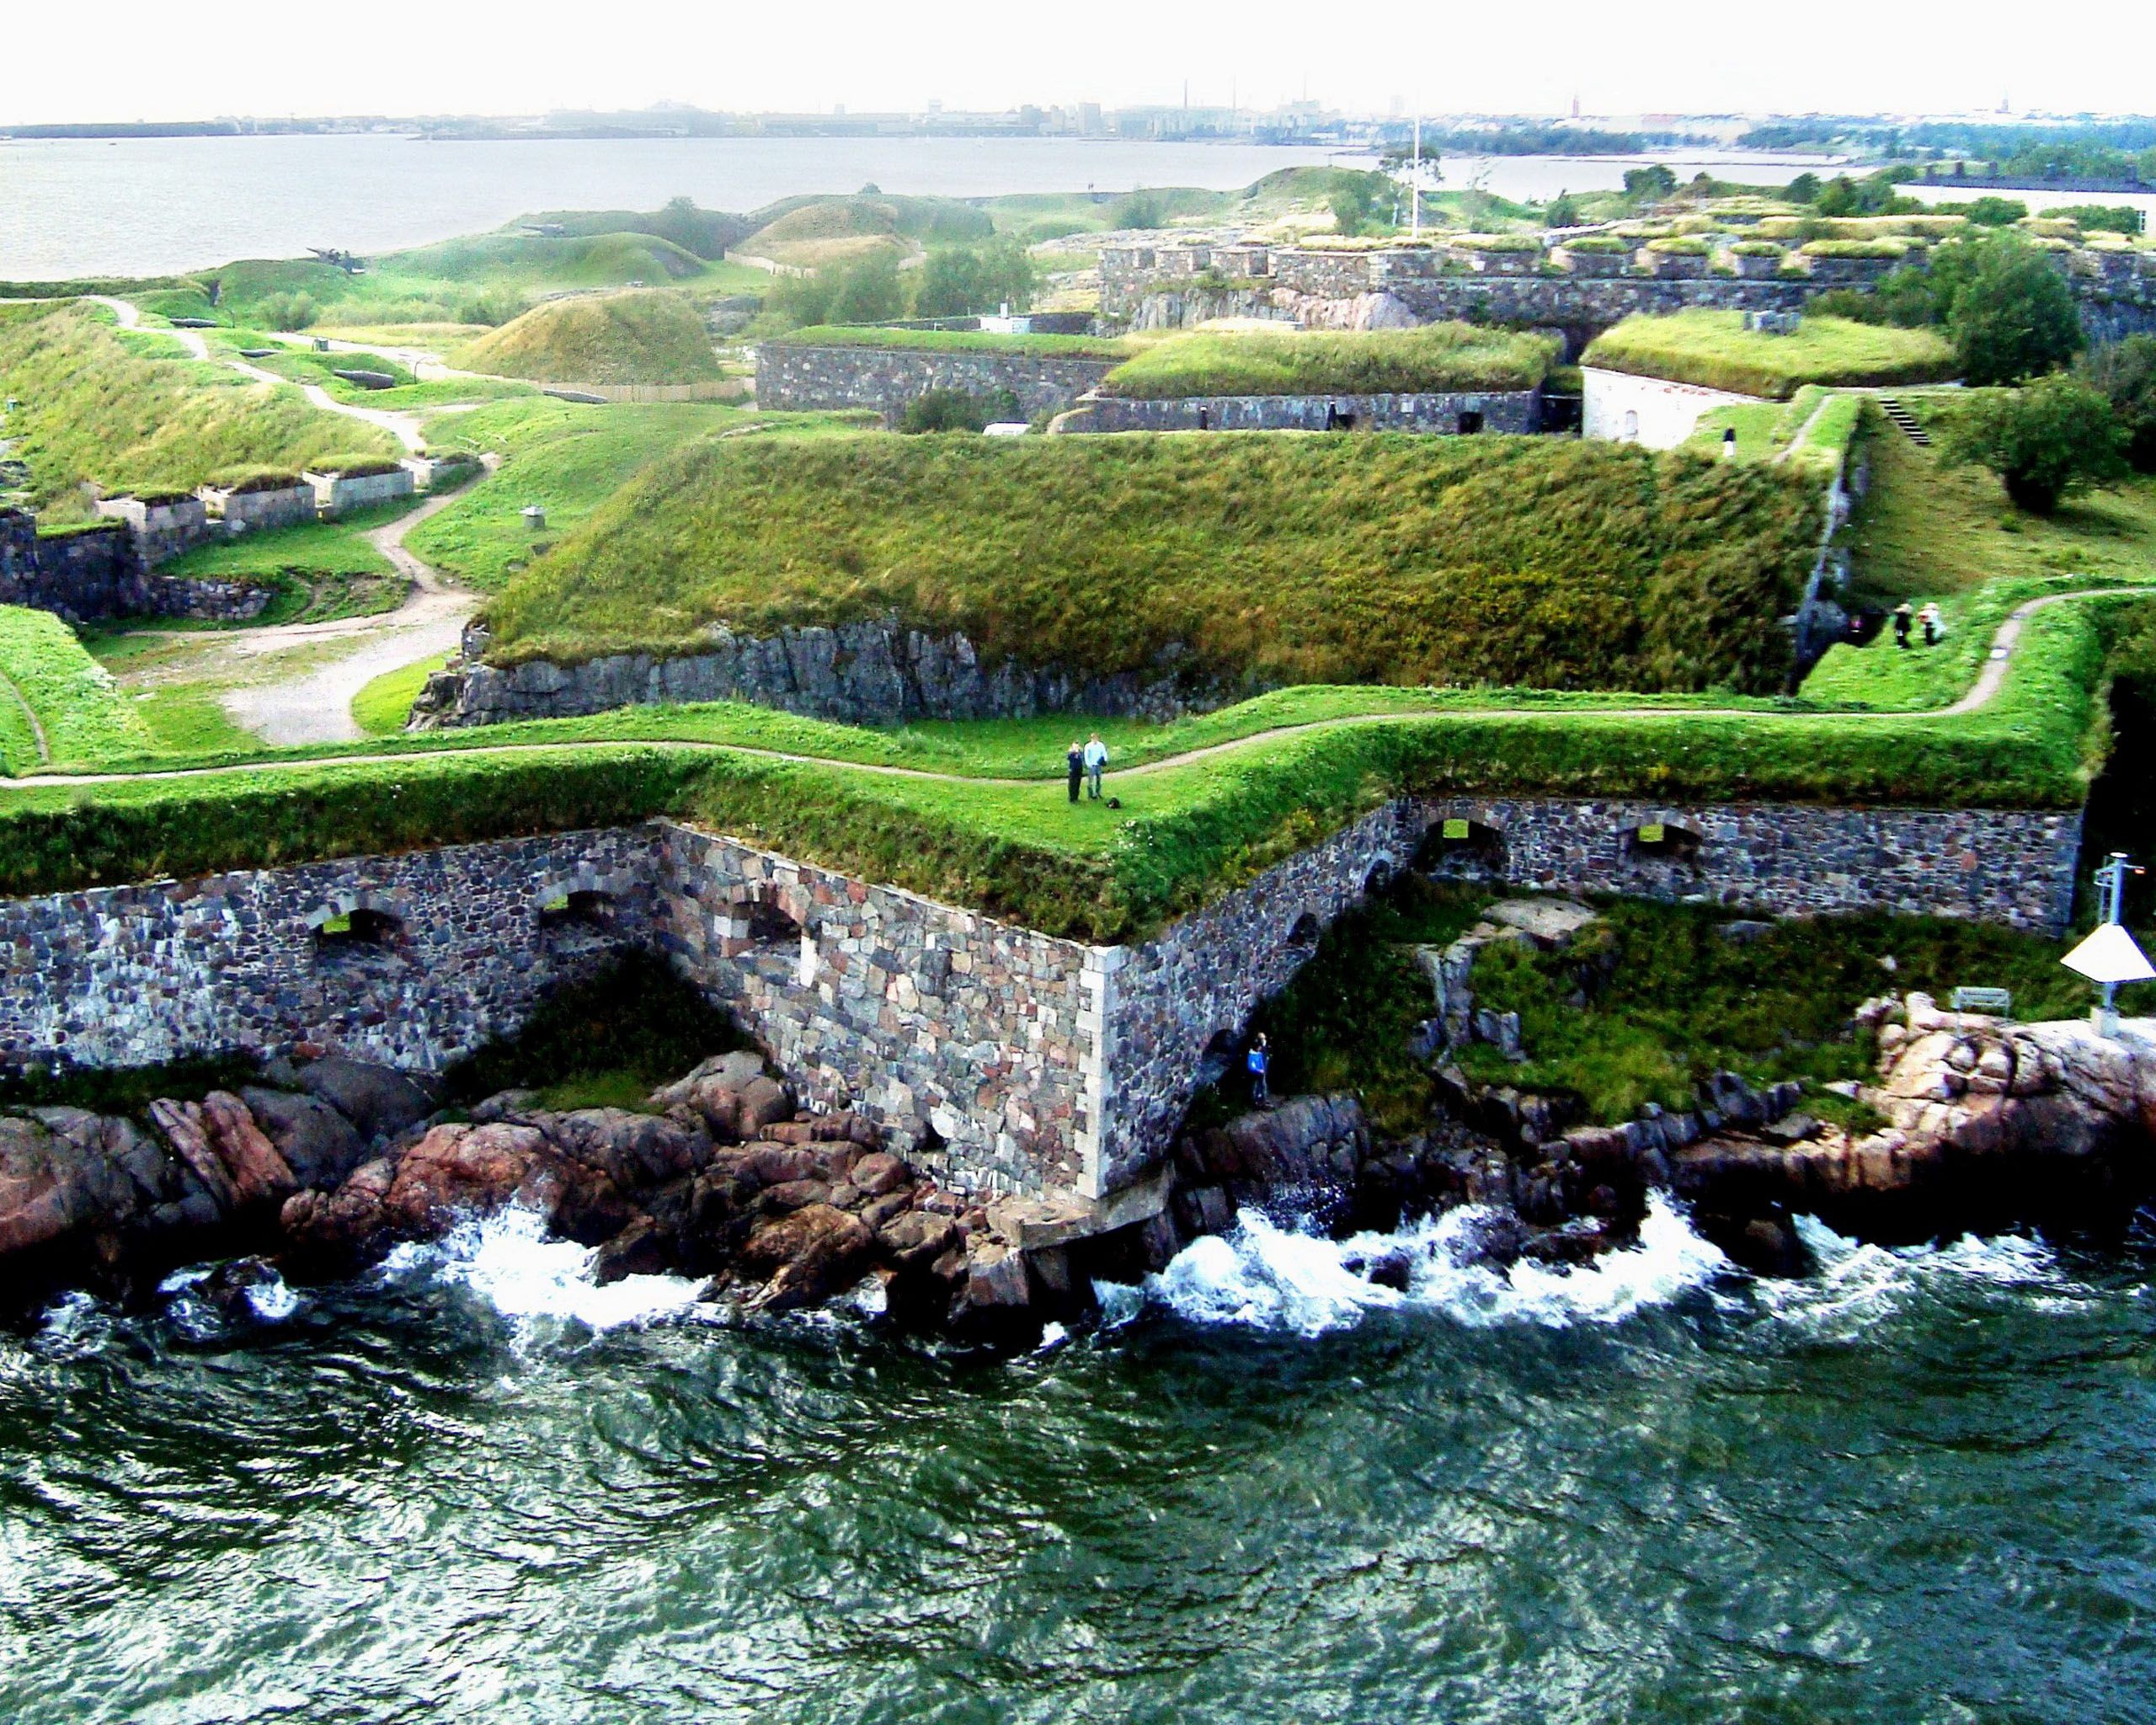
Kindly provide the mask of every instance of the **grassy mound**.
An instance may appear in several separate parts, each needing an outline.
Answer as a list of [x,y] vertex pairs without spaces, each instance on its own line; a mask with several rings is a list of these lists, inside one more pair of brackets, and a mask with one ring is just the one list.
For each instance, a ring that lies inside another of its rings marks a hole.
[[1232,441],[1104,437],[995,444],[969,440],[836,437],[803,446],[728,442],[693,446],[654,468],[489,605],[498,660],[577,659],[611,651],[693,652],[714,622],[756,633],[894,613],[916,628],[966,633],[987,659],[1145,676],[1172,664],[1200,685],[1500,682],[1559,687],[1770,689],[1784,675],[1788,645],[1775,620],[1795,601],[1817,537],[1814,489],[1778,472],[1604,446],[1492,439],[1444,447],[1412,436],[1327,441],[1262,434]]
[[42,763],[64,767],[150,752],[155,745],[141,721],[115,691],[111,676],[92,658],[67,625],[50,612],[0,606],[0,766],[13,775],[38,770]]
[[226,368],[180,359],[168,338],[120,333],[97,310],[69,302],[0,307],[0,393],[22,401],[8,427],[32,473],[32,494],[43,507],[77,500],[78,486],[88,481],[109,494],[126,490],[189,490],[223,472],[248,467],[318,471],[362,458],[395,458],[402,449],[389,432],[311,406],[297,391],[249,381]]
[[1796,333],[1781,336],[1745,330],[1742,312],[1695,309],[1664,316],[1634,315],[1598,337],[1582,356],[1584,365],[1756,396],[1785,398],[1806,384],[1871,386],[1940,382],[1954,376],[1956,363],[1951,345],[1936,331],[1865,324],[1838,318],[1805,314]]
[[1150,399],[1184,397],[1525,390],[1541,383],[1555,357],[1557,344],[1548,337],[1452,323],[1408,329],[1357,333],[1195,333],[1149,345],[1109,375],[1104,387],[1111,394]]
[[847,197],[806,196],[784,200],[757,212],[763,222],[740,248],[759,253],[766,245],[889,235],[934,243],[958,243],[991,238],[995,223],[986,210],[954,199],[865,194]]
[[552,382],[624,384],[686,383],[717,378],[720,372],[709,336],[692,305],[677,293],[648,290],[546,302],[455,352],[451,358],[459,368]]

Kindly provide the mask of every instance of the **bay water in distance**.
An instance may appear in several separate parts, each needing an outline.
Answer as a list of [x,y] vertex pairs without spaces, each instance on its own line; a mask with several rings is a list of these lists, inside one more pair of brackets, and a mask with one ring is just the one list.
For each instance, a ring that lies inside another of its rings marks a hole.
[[[1337,1245],[1252,1216],[1140,1288],[1105,1289],[1110,1322],[1012,1361],[963,1358],[883,1337],[850,1310],[729,1322],[670,1277],[592,1286],[580,1251],[503,1216],[336,1289],[260,1289],[222,1314],[182,1274],[149,1312],[125,1315],[75,1295],[0,1347],[0,1716],[16,1722],[465,1721],[1017,1722],[2095,1722],[2156,1718],[2156,1306],[2148,1294],[2156,1240],[2097,1256],[2009,1237],[1889,1252],[1806,1226],[1822,1270],[1796,1283],[1753,1281],[1662,1210],[1636,1249],[1584,1272],[1495,1274],[1456,1263],[1457,1220]],[[1384,1254],[1410,1263],[1401,1292],[1355,1274]]]
[[[1070,139],[778,138],[434,142],[395,134],[121,140],[0,140],[0,280],[174,274],[244,258],[302,256],[309,247],[338,247],[366,254],[492,229],[519,216],[545,210],[650,210],[680,195],[709,208],[745,212],[786,195],[851,193],[871,183],[889,193],[979,197],[1022,192],[1122,192],[1140,185],[1238,189],[1282,168],[1336,162],[1368,167],[1369,158],[1314,147]],[[1445,163],[1445,189],[1478,184],[1509,198],[1546,198],[1559,190],[1616,188],[1632,160],[1503,157]],[[1668,159],[1681,178],[1709,170],[1759,183],[1786,183],[1805,163],[1749,156],[1709,161]]]

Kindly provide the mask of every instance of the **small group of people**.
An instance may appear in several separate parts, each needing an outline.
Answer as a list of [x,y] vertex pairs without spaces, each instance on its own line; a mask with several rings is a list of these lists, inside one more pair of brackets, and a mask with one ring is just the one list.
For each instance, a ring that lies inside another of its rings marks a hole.
[[1081,782],[1086,786],[1091,799],[1099,800],[1102,796],[1102,778],[1109,753],[1098,734],[1094,734],[1084,745],[1074,740],[1067,753],[1069,802],[1075,805],[1080,799]]
[[1920,625],[1926,647],[1936,645],[1944,635],[1943,616],[1936,602],[1929,602],[1919,611],[1914,611],[1905,600],[1893,611],[1892,618],[1896,644],[1898,649],[1908,649],[1912,646],[1912,625]]

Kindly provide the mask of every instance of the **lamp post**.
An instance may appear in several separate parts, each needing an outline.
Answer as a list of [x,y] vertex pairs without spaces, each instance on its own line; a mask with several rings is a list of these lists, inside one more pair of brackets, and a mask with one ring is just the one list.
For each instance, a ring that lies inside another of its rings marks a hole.
[[2123,983],[2156,979],[2156,969],[2121,924],[2126,876],[2145,873],[2145,869],[2131,864],[2124,852],[2113,852],[2095,875],[2100,895],[2100,921],[2097,927],[2061,960],[2065,966],[2101,985],[2102,1002],[2090,1012],[2092,1025],[2099,1035],[2116,1039],[2120,1027],[2115,1005],[2116,988]]

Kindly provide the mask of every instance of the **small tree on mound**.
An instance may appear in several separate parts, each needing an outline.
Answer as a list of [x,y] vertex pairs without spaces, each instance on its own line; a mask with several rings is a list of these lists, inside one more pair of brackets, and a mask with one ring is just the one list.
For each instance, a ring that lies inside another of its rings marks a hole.
[[1960,355],[1964,381],[1975,385],[2014,384],[2060,367],[2072,360],[2084,342],[2077,306],[2067,283],[2039,250],[2004,235],[1977,242],[1968,277],[1954,296],[1948,326]]
[[2106,397],[2127,438],[2126,459],[2138,473],[2156,473],[2156,335],[2143,334],[2095,348],[2085,356],[2079,369],[2083,379]]
[[2123,477],[2126,435],[2104,394],[2068,377],[2053,374],[2016,392],[1991,392],[1974,398],[1947,430],[1942,446],[1950,462],[1983,465],[1999,475],[2014,503],[2036,514],[2050,514],[2064,498]]

